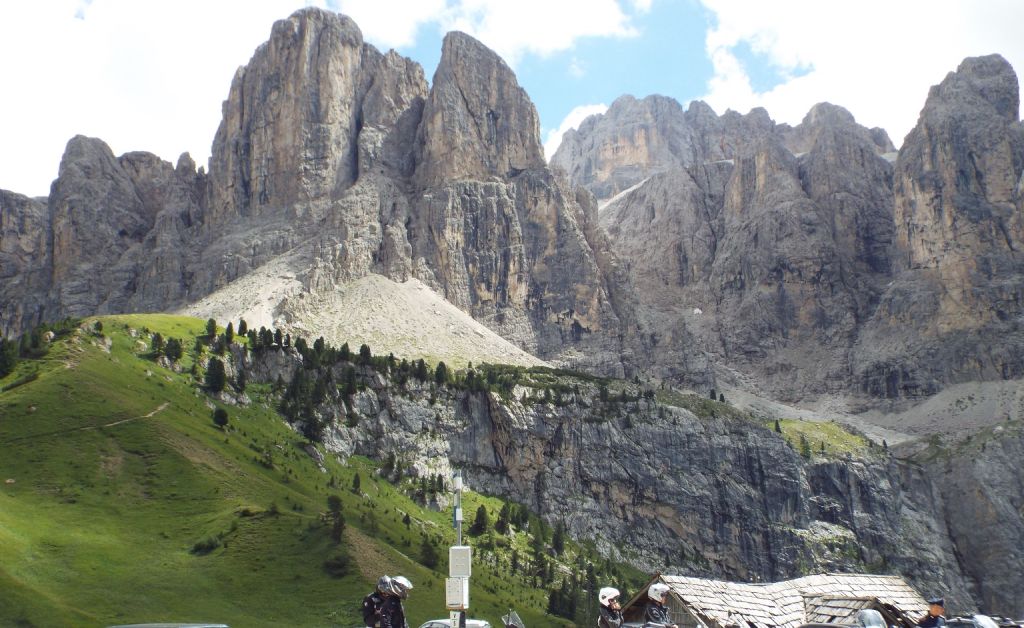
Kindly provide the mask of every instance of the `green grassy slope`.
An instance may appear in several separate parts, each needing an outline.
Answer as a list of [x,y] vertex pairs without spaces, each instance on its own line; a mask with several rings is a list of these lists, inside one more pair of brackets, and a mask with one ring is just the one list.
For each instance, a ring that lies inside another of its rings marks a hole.
[[[445,564],[432,571],[415,561],[424,534],[437,541],[443,555],[452,538],[449,514],[420,508],[401,489],[375,476],[374,461],[354,458],[342,464],[329,455],[322,471],[304,449],[305,441],[283,423],[263,389],[251,385],[248,392],[255,402],[245,407],[228,407],[230,427],[222,431],[211,422],[211,399],[197,390],[189,369],[188,349],[203,331],[203,321],[160,315],[103,317],[103,335],[83,329],[57,341],[44,358],[20,362],[15,371],[0,380],[0,390],[36,371],[38,378],[0,393],[0,626],[84,626],[157,621],[218,621],[240,626],[311,626],[356,625],[359,603],[380,573],[405,574],[416,584],[407,606],[411,625],[446,614],[443,604]],[[484,560],[475,561],[471,593],[472,615],[495,622],[512,605],[530,626],[565,624],[543,613],[548,593],[509,575],[499,552],[493,566]],[[187,351],[179,374],[146,359],[129,329],[158,331],[165,337],[181,338]],[[341,545],[335,545],[321,516],[330,494],[340,495],[348,527]],[[326,557],[346,555],[350,566],[342,578],[331,577],[322,567]],[[470,493],[464,508],[470,514],[482,503],[496,516],[502,502]],[[510,547],[528,547],[525,533],[510,540]],[[355,473],[361,474],[361,494],[349,490]],[[205,543],[211,551],[195,551]]]

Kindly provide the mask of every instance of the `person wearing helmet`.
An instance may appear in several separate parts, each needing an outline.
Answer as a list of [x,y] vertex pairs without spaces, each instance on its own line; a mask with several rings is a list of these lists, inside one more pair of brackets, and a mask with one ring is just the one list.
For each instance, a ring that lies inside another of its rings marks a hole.
[[620,591],[613,587],[605,587],[600,589],[599,594],[600,608],[599,609],[598,628],[618,628],[622,625],[623,619],[620,605],[618,599]]
[[648,603],[646,607],[644,628],[678,628],[677,625],[671,622],[666,604],[669,589],[668,585],[661,582],[654,582],[648,589]]
[[391,584],[391,578],[386,575],[382,575],[378,580],[375,591],[363,598],[362,606],[362,613],[364,624],[367,628],[375,628],[379,625],[380,613],[385,597],[386,592],[390,590]]
[[381,608],[379,622],[380,628],[408,628],[402,601],[408,597],[408,591],[413,588],[412,583],[406,578],[401,575],[390,579],[389,586],[385,592],[384,601]]

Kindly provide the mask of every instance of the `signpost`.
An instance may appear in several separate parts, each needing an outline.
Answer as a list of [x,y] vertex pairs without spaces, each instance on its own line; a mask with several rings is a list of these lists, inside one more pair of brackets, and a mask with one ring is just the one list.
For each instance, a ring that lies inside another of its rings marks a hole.
[[466,628],[466,611],[469,607],[469,579],[471,575],[471,566],[472,556],[471,547],[462,545],[462,523],[463,519],[461,495],[463,486],[461,472],[457,471],[454,476],[455,499],[453,513],[453,526],[456,530],[456,545],[449,547],[449,576],[446,580],[446,606],[450,612],[449,616],[452,628]]

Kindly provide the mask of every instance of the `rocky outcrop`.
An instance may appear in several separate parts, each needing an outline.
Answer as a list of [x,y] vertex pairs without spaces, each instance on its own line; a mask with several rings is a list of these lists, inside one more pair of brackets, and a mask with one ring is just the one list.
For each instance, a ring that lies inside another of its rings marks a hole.
[[[309,8],[275,23],[269,41],[259,47],[249,64],[237,71],[223,109],[223,119],[214,141],[210,165],[210,221],[216,225],[238,218],[285,212],[302,213],[302,207],[339,198],[370,164],[360,165],[360,158],[375,160],[402,169],[403,154],[412,146],[408,138],[389,137],[394,130],[409,132],[413,124],[397,125],[411,108],[413,117],[426,94],[426,82],[418,65],[393,53],[384,56],[364,42],[356,24],[345,16]],[[365,127],[374,138],[360,144],[360,135]]]
[[[995,607],[1007,613],[1019,608],[1011,598],[1024,587],[1019,570],[992,551],[967,557],[968,520],[976,516],[956,493],[963,485],[997,488],[1011,499],[982,515],[993,525],[1003,515],[1019,523],[1016,477],[997,476],[996,467],[949,487],[933,480],[932,469],[875,448],[853,456],[799,455],[780,435],[733,412],[699,417],[682,408],[645,401],[602,401],[598,381],[559,376],[557,398],[546,404],[539,390],[517,386],[506,396],[407,381],[401,384],[377,372],[343,362],[333,367],[336,382],[352,367],[366,387],[344,403],[333,389],[313,413],[323,425],[326,448],[340,456],[363,455],[382,460],[394,454],[409,474],[426,476],[461,468],[471,488],[528,505],[552,524],[562,521],[577,538],[591,540],[613,560],[626,560],[645,570],[755,581],[775,580],[823,571],[903,573],[923,591],[944,591],[953,610],[968,611],[978,607],[972,592],[999,585],[1009,595]],[[299,357],[292,351],[270,349],[254,353],[235,348],[235,362],[246,368],[248,381],[272,381],[295,372]],[[1011,543],[1018,528],[1009,527],[998,538]],[[956,468],[972,459],[955,456],[945,459]],[[1020,552],[1008,548],[1010,561]]]
[[1024,469],[1020,464],[1024,451],[1024,432],[1016,425],[1008,424],[984,431],[962,443],[953,444],[954,449],[934,456],[929,462],[928,469],[942,499],[944,515],[951,535],[956,541],[956,555],[971,587],[971,592],[983,611],[1019,616],[1024,612],[1020,574],[1024,573],[1024,499]]
[[[632,282],[636,285],[640,314],[651,334],[673,357],[695,342],[730,367],[739,367],[776,396],[792,398],[848,387],[848,353],[863,320],[869,316],[889,274],[888,248],[892,241],[891,166],[880,155],[870,131],[856,124],[849,112],[825,103],[815,107],[799,127],[777,131],[769,121],[755,126],[763,131],[738,144],[714,143],[713,159],[654,175],[634,189],[611,200],[601,213],[601,222],[609,232],[615,253],[627,262]],[[705,137],[725,137],[720,130],[737,127],[738,116],[727,114],[721,121],[704,121]],[[669,362],[653,359],[659,376],[677,377]],[[714,115],[694,104],[686,114],[692,117]],[[798,141],[807,149],[797,157],[786,145]],[[752,112],[748,124],[758,120]]]
[[421,186],[428,187],[451,181],[512,178],[522,171],[545,168],[540,136],[539,117],[527,94],[518,84],[512,71],[500,57],[473,38],[460,32],[451,32],[444,37],[441,60],[435,73],[430,95],[425,107],[418,138],[419,155],[416,179]]
[[[1024,334],[1019,322],[1023,306],[1020,242],[1024,218],[1020,191],[1024,158],[1016,78],[1007,62],[996,56],[968,60],[930,94],[919,123],[897,155],[884,132],[859,126],[847,110],[825,103],[814,106],[799,126],[775,125],[762,113],[717,115],[698,102],[685,113],[660,98],[619,100],[605,115],[592,117],[567,136],[554,160],[575,181],[602,197],[630,188],[610,201],[600,217],[638,290],[639,314],[652,338],[692,337],[728,371],[739,368],[738,380],[765,385],[767,393],[796,400],[834,392],[891,400],[932,394],[952,382],[1021,378]],[[660,365],[657,374],[673,376]]]
[[0,306],[0,337],[14,337],[22,330],[49,319],[50,315],[46,296],[49,285],[50,249],[50,223],[45,199],[33,199],[22,195],[0,190]]
[[1024,167],[1024,131],[1019,120],[1019,93],[1017,79],[1007,61],[995,55],[969,59],[931,91],[916,127],[907,137],[896,162],[894,180],[896,250],[892,261],[897,274],[861,336],[854,369],[864,391],[874,396],[899,397],[934,393],[950,382],[1024,377],[1024,328],[1020,325],[1024,304],[1024,203],[1020,183]]
[[10,229],[5,228],[3,250],[11,246],[11,268],[22,270],[0,289],[0,311],[4,312],[4,334],[18,335],[33,325],[70,316],[84,316],[99,313],[161,310],[169,303],[187,296],[195,267],[202,263],[190,255],[191,226],[202,217],[201,201],[205,180],[186,153],[176,167],[148,153],[129,153],[117,158],[101,140],[77,136],[68,143],[57,178],[46,201],[9,205]]
[[774,130],[774,124],[764,109],[758,108],[744,116],[730,110],[719,118],[705,102],[695,100],[685,112],[675,99],[654,95],[639,100],[627,95],[616,99],[606,113],[588,117],[578,129],[566,132],[561,144],[551,160],[552,165],[565,171],[573,183],[585,187],[603,201],[658,173],[713,161],[731,159],[744,147]]

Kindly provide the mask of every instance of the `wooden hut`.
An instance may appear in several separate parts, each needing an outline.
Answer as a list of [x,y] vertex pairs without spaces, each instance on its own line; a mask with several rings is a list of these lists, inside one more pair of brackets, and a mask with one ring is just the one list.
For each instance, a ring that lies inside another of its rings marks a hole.
[[923,597],[899,576],[860,574],[833,574],[829,573],[804,577],[782,582],[760,584],[731,582],[676,576],[656,575],[624,608],[625,621],[641,621],[647,601],[646,588],[658,580],[670,587],[668,604],[673,620],[682,628],[796,628],[803,623],[820,623],[853,624],[858,611],[866,609],[879,610],[889,625],[912,628],[920,617],[927,613],[928,606]]

